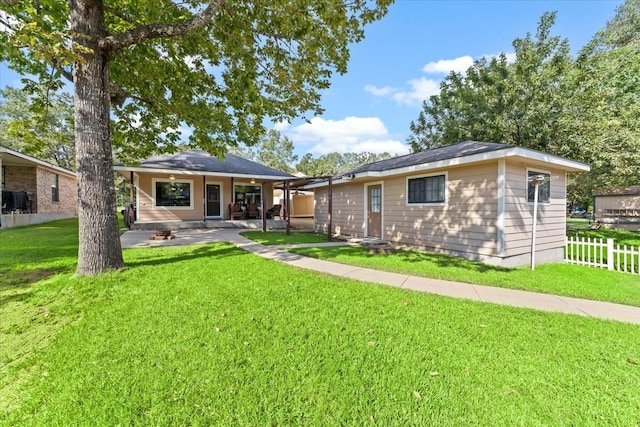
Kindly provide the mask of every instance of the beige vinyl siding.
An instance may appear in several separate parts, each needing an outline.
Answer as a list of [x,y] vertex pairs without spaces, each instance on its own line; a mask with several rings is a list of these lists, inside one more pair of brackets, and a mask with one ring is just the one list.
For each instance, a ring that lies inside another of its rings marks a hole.
[[[229,203],[233,203],[233,184],[246,184],[250,181],[246,179],[234,179],[232,184],[232,179],[228,177],[208,176],[188,175],[174,174],[176,181],[191,181],[193,185],[193,201],[190,209],[173,209],[169,207],[155,207],[152,197],[153,193],[153,179],[168,180],[170,175],[136,174],[138,190],[137,195],[138,222],[188,221],[199,221],[204,220],[206,213],[204,185],[205,179],[207,184],[218,184],[222,186],[221,191],[222,196],[221,207],[222,219],[230,219]],[[263,196],[268,209],[274,204],[273,197],[273,183],[266,183]]]
[[[364,202],[364,188],[362,183],[353,183],[337,186],[333,186],[332,211],[333,212],[332,219],[333,233],[348,236],[363,236],[365,227],[364,212],[365,207]],[[315,191],[315,199],[316,201],[314,213],[315,219],[315,231],[325,233],[328,231],[328,188],[322,188]]]
[[596,217],[600,217],[603,216],[603,210],[608,209],[631,209],[640,210],[640,195],[600,195],[596,197]]
[[[420,174],[387,178],[383,183],[383,237],[390,241],[457,253],[495,255],[497,228],[496,224],[497,212],[497,161],[465,167],[431,171],[429,174],[447,173],[447,190],[445,205],[407,205],[407,178],[425,176]],[[356,182],[333,187],[333,214],[332,221],[335,234],[363,237],[366,223],[365,186],[378,182],[373,180],[366,182]],[[327,232],[328,189],[326,187],[315,190],[316,207],[315,214],[316,232]]]
[[[596,219],[602,222],[607,226],[634,231],[640,231],[640,195],[600,195],[595,197],[595,215]],[[608,211],[605,216],[605,210]]]
[[169,175],[138,174],[138,190],[137,194],[138,200],[137,205],[138,213],[137,217],[139,222],[178,221],[198,221],[203,220],[204,216],[203,195],[203,180],[201,176],[188,176],[175,174],[175,181],[191,181],[193,186],[193,197],[191,209],[173,209],[169,207],[158,207],[154,206],[153,193],[153,179],[169,180]]
[[551,174],[550,203],[538,203],[538,218],[536,230],[536,251],[543,251],[551,249],[564,247],[565,241],[566,219],[566,186],[565,173],[560,170],[549,169],[548,166],[542,166],[520,162],[506,161],[505,227],[505,253],[507,257],[530,253],[533,221],[533,204],[527,201],[527,168],[538,171],[547,172]]
[[447,192],[445,206],[433,205],[411,205],[406,203],[407,179],[417,175],[404,176],[387,179],[384,185],[384,222],[383,227],[384,237],[391,241],[447,251],[488,255],[495,255],[496,250],[497,186],[497,161],[473,166],[430,171],[429,174],[447,173]]

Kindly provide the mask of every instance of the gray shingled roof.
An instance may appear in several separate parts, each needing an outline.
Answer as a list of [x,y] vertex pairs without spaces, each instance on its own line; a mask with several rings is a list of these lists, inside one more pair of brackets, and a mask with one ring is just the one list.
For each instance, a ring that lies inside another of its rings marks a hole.
[[168,155],[163,155],[155,156],[141,162],[141,166],[145,168],[158,169],[166,169],[180,171],[187,171],[231,174],[261,176],[270,176],[284,178],[294,178],[294,176],[258,163],[241,158],[232,154],[226,154],[223,161],[203,150],[191,150]]
[[384,160],[364,165],[339,175],[354,174],[372,171],[383,171],[396,169],[438,161],[456,158],[488,152],[515,147],[511,145],[485,142],[471,141],[466,141],[447,146]]

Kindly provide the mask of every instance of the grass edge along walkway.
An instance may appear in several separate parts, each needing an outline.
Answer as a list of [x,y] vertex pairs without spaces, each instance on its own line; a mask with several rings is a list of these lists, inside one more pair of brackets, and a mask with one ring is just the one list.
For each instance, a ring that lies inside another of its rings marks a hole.
[[458,298],[491,303],[592,317],[640,324],[640,307],[548,294],[456,282],[382,271],[312,258],[265,246],[250,240],[237,233],[236,238],[230,239],[236,246],[260,256],[304,268],[352,279]]
[[[205,232],[191,233],[183,239],[179,237],[168,241],[149,241],[150,232],[127,232],[122,235],[123,247],[163,246],[168,245],[206,243],[217,241],[229,242],[247,251],[261,256],[292,265],[325,273],[372,283],[384,284],[401,288],[485,302],[600,318],[640,324],[640,307],[550,294],[494,287],[487,285],[477,285],[388,272],[307,257],[278,249],[292,247],[288,245],[276,246],[266,246],[251,240],[241,234],[245,230],[233,229],[218,229]],[[323,246],[328,244],[317,243],[313,246]]]

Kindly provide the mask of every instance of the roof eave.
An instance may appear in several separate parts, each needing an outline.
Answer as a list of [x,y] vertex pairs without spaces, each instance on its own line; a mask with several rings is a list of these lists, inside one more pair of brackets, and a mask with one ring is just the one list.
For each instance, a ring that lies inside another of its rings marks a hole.
[[[552,164],[560,167],[569,172],[575,172],[590,171],[590,166],[586,164],[557,156],[548,154],[533,150],[519,147],[511,147],[507,148],[465,156],[446,159],[393,169],[382,171],[366,171],[355,174],[354,178],[350,179],[341,178],[333,180],[333,184],[340,184],[353,181],[360,178],[380,178],[399,175],[403,175],[454,166],[458,166],[485,161],[519,157],[529,160],[538,161]],[[328,181],[307,185],[304,187],[310,189],[328,186]]]
[[44,167],[73,177],[77,176],[75,172],[69,170],[46,162],[38,159],[4,147],[0,147],[0,153],[4,153],[10,156],[16,157],[22,160],[30,162],[42,167]]
[[208,176],[236,177],[252,179],[258,179],[278,181],[285,181],[298,179],[294,176],[287,177],[271,175],[248,174],[221,172],[199,171],[172,169],[149,168],[139,167],[114,166],[114,171],[119,172],[127,172],[150,173],[174,175]]

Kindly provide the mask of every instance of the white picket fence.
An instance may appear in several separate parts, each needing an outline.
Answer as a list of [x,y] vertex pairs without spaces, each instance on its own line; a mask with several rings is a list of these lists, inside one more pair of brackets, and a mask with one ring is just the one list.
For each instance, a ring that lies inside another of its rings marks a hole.
[[640,247],[631,246],[615,244],[613,239],[601,239],[569,236],[566,238],[565,253],[565,262],[582,265],[635,274],[640,274]]

